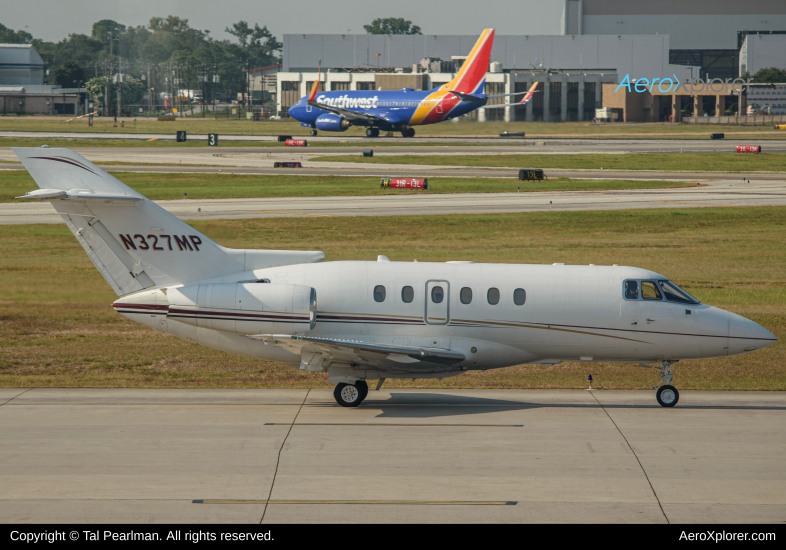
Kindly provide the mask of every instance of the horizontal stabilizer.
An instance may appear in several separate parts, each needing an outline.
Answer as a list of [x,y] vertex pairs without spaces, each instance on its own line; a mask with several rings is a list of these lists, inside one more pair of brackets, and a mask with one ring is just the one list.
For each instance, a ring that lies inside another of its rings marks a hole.
[[73,189],[68,191],[57,189],[38,189],[17,197],[19,199],[37,199],[41,200],[64,199],[89,200],[102,200],[106,201],[121,200],[127,200],[136,201],[143,200],[143,197],[119,193],[97,192],[87,189]]

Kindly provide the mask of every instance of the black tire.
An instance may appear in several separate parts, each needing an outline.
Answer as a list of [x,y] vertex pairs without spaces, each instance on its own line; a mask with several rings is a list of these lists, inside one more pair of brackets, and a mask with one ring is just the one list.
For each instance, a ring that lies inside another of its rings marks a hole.
[[415,133],[416,133],[414,128],[410,128],[407,130],[407,134],[405,137],[411,138],[415,137]]
[[366,380],[357,380],[354,385],[360,393],[361,397],[361,403],[367,397],[369,390]]
[[366,136],[369,137],[378,137],[379,135],[379,129],[375,128],[367,128],[366,132]]
[[676,405],[679,400],[679,393],[677,389],[670,385],[664,385],[657,390],[656,394],[656,398],[659,404],[664,407],[672,407]]
[[345,383],[339,383],[334,390],[334,397],[339,405],[346,407],[357,407],[362,401],[362,393],[356,386]]
[[318,133],[316,129],[313,129],[310,131],[310,135],[313,136],[317,136],[318,134]]

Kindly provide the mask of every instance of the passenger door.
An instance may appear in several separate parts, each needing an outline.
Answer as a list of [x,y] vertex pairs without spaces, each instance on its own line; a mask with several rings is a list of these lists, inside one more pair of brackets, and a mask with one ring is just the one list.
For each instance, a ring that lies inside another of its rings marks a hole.
[[430,280],[426,282],[425,319],[426,324],[433,325],[446,325],[449,321],[449,302],[450,290],[449,283],[444,280]]

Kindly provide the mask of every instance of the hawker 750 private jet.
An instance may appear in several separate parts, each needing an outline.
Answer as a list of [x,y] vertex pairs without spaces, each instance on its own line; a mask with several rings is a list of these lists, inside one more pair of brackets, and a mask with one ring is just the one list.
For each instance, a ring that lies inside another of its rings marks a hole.
[[442,378],[473,370],[486,370],[521,364],[558,364],[565,361],[640,363],[656,362],[661,377],[655,397],[662,406],[675,406],[680,395],[672,385],[672,365],[679,360],[721,357],[751,352],[773,344],[777,339],[765,328],[743,317],[699,302],[662,274],[634,267],[613,266],[480,264],[464,261],[440,263],[392,262],[383,256],[372,262],[350,261],[322,262],[325,254],[315,251],[241,250],[224,248],[79,155],[67,149],[17,148],[13,149],[40,188],[19,198],[49,200],[118,297],[113,306],[119,314],[149,327],[204,346],[262,360],[279,361],[305,371],[326,372],[336,387],[333,395],[341,406],[358,406],[367,396],[369,379],[402,378]]

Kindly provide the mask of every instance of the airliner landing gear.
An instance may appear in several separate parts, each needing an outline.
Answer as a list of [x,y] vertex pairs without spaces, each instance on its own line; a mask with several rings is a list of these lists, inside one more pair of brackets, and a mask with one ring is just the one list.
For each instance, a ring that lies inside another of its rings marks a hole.
[[642,367],[656,369],[660,371],[661,380],[652,389],[657,389],[656,394],[656,399],[659,404],[664,407],[672,407],[676,405],[679,400],[679,393],[677,389],[671,385],[673,376],[673,365],[677,361],[667,361],[661,361],[660,366],[655,367],[643,364],[638,365]]
[[366,131],[366,136],[369,137],[378,137],[379,135],[379,129],[377,128],[367,128]]
[[408,129],[402,130],[402,137],[409,138],[411,138],[415,136],[415,129],[413,128],[406,128]]
[[311,129],[310,131],[310,135],[312,136],[316,136],[318,135],[318,131],[315,129]]
[[334,397],[339,405],[346,407],[355,407],[362,403],[362,401],[368,396],[368,384],[363,380],[357,380],[354,385],[345,383],[339,383],[334,390]]

